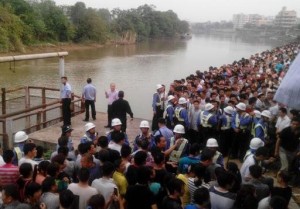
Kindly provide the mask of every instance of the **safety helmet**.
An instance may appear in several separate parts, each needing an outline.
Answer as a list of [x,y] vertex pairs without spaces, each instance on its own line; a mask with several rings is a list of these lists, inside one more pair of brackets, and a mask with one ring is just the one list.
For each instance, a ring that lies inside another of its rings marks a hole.
[[264,142],[259,138],[254,138],[252,139],[251,139],[249,147],[254,150],[258,150],[257,149],[264,146]]
[[183,125],[179,124],[175,126],[173,131],[174,133],[185,134],[185,130]]
[[256,118],[261,118],[261,112],[257,110],[252,111],[254,112]]
[[224,112],[231,115],[232,114],[234,110],[231,106],[226,106],[228,107],[224,108]]
[[86,132],[92,129],[93,128],[95,128],[95,124],[94,124],[90,122],[88,123],[86,123],[85,126],[85,130]]
[[26,141],[28,139],[28,135],[23,131],[19,131],[15,134],[14,138],[14,142],[16,143],[20,143]]
[[156,87],[157,90],[162,88],[163,86],[161,84],[157,84]]
[[205,111],[208,111],[214,108],[214,105],[210,103],[206,103],[208,104],[205,104]]
[[214,138],[210,138],[207,140],[206,147],[218,147],[218,143],[216,139]]
[[272,116],[271,117],[271,112],[268,110],[264,110],[263,112],[262,110],[261,116],[262,116],[266,117],[270,119]]
[[149,123],[148,121],[144,120],[142,122],[141,120],[140,127],[141,128],[150,128]]
[[168,102],[175,98],[173,95],[169,95],[167,99]]
[[246,105],[243,103],[241,102],[237,104],[236,107],[237,108],[240,110],[245,111],[246,109]]
[[183,105],[181,104],[186,104],[187,102],[187,100],[183,97],[181,97],[178,102],[178,104]]
[[121,119],[116,118],[112,120],[111,124],[112,128],[114,126],[122,125],[121,121],[119,120]]

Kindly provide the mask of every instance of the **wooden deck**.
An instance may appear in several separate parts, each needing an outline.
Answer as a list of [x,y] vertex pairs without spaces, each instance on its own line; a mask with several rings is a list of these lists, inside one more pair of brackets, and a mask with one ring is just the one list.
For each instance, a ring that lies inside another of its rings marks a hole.
[[[54,149],[57,143],[57,141],[61,134],[61,130],[62,122],[61,122],[54,125],[35,132],[29,134],[29,138],[33,140],[36,144],[41,145],[49,149]],[[88,122],[84,122],[83,120],[85,116],[84,113],[76,116],[72,118],[72,128],[74,129],[72,133],[72,137],[74,144],[75,150],[80,142],[80,138],[85,134],[84,125]],[[96,130],[99,134],[99,136],[104,135],[110,130],[104,127],[107,123],[107,114],[105,113],[97,112],[96,119],[95,121],[91,120],[96,126]],[[132,144],[132,142],[139,132],[139,125],[142,120],[135,118],[133,121],[127,120],[127,132],[129,140]]]

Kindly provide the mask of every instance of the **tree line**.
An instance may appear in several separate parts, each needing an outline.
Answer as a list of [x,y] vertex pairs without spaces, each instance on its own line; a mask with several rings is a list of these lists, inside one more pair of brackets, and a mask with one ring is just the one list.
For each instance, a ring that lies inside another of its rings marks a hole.
[[180,34],[188,32],[189,28],[188,22],[180,20],[175,12],[170,10],[164,12],[155,10],[155,7],[151,5],[144,5],[135,9],[123,10],[117,8],[112,10],[88,8],[83,2],[78,2],[72,6],[59,6],[52,0],[0,0],[0,52],[17,51],[23,51],[24,46],[46,43],[68,42],[81,43],[85,43],[94,42],[103,44],[112,41],[116,41],[120,39],[129,32],[135,35],[134,41],[141,41],[150,38],[174,37]]

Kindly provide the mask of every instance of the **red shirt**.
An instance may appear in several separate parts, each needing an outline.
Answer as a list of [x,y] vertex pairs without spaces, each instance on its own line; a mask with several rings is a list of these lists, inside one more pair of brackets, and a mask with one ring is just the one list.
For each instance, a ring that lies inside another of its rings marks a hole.
[[10,184],[16,184],[16,180],[18,179],[19,175],[19,168],[16,166],[10,163],[0,166],[0,185],[2,186]]

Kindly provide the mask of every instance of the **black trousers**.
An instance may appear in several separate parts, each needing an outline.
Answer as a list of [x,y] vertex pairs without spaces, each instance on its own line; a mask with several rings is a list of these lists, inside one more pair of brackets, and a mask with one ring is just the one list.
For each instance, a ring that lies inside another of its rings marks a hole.
[[157,114],[153,115],[152,124],[152,131],[158,130],[158,119],[163,117],[164,110],[161,109],[161,106],[157,106],[156,109],[156,113]]
[[220,138],[218,143],[219,143],[220,152],[224,155],[222,156],[228,156],[229,150],[232,145],[233,141],[234,133],[233,135],[233,131],[231,128],[226,130],[221,130],[220,133]]
[[85,120],[89,120],[89,108],[91,105],[91,111],[92,117],[95,121],[96,117],[95,104],[94,100],[85,100]]
[[66,126],[71,125],[71,108],[70,110],[71,99],[69,98],[65,98],[63,99],[62,100],[62,107],[63,121],[63,125]]
[[113,114],[112,111],[112,105],[108,105],[107,109],[108,119],[107,126],[111,127],[109,126],[111,126],[111,122],[113,118],[111,117],[113,117],[112,114]]
[[233,141],[231,148],[231,154],[233,159],[237,159],[237,158],[241,160],[242,161],[245,155],[247,150],[248,150],[250,141],[251,135],[249,130],[240,130],[240,132],[236,133],[235,131]]

